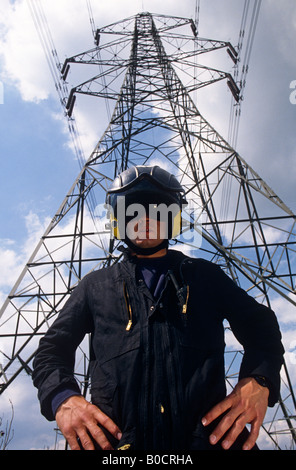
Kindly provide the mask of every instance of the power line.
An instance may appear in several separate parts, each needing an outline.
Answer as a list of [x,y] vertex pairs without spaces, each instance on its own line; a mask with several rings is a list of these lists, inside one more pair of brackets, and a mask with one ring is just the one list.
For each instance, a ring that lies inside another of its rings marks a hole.
[[198,37],[199,33],[199,27],[200,11],[200,4],[201,0],[196,0],[195,7],[195,18],[196,34]]
[[[69,93],[65,77],[68,72],[61,65],[45,13],[40,0],[29,0],[28,2],[32,17],[44,51],[46,58],[54,83],[57,92],[66,118],[67,118],[69,132],[73,142],[74,150],[78,160],[81,169],[84,167],[86,160],[81,143],[76,121],[71,110],[71,114],[67,108],[71,94]],[[86,202],[88,207],[90,216],[91,216],[95,225],[96,225],[96,219],[95,214],[97,203],[93,194],[92,193]],[[88,11],[89,11],[93,34],[95,35],[95,24],[93,18],[90,0],[87,0]],[[72,105],[75,103],[72,100]]]
[[[242,110],[242,103],[244,99],[244,94],[249,66],[258,20],[262,0],[255,0],[251,14],[249,14],[251,2],[250,0],[245,0],[243,10],[239,34],[237,49],[238,54],[237,56],[233,74],[235,82],[239,88],[239,99],[237,102],[232,96],[229,122],[228,141],[232,146],[233,148],[237,148],[238,137],[240,121]],[[222,220],[227,220],[227,216],[231,197],[231,192],[232,178],[225,178],[223,185],[221,203],[221,216]],[[247,26],[249,17],[251,17],[249,27]],[[243,59],[241,59],[243,51],[244,53]],[[246,39],[246,46],[244,47],[245,41]]]
[[[245,0],[244,5],[237,49],[238,53],[237,61],[234,68],[234,78],[240,89],[239,101],[235,103],[232,99],[229,128],[228,140],[234,148],[237,146],[239,125],[241,114],[241,107],[244,97],[244,93],[246,85],[246,80],[249,69],[249,65],[256,31],[262,0],[255,0],[251,14],[250,24],[248,28],[248,32],[246,31],[249,14],[250,4],[250,0]],[[240,59],[244,48],[244,41],[246,37],[247,32],[247,40],[243,60]]]
[[94,38],[96,34],[96,28],[93,13],[91,4],[91,0],[86,0],[87,6],[90,22],[91,27]]
[[[66,105],[68,99],[69,93],[66,82],[61,80],[61,67],[57,52],[42,5],[40,0],[29,0],[28,3],[35,26],[37,32],[41,42],[54,84],[60,100],[65,116],[67,116]],[[85,158],[80,141],[76,123],[74,117],[68,117],[68,128],[73,141],[74,149],[78,159],[81,169],[85,162]]]

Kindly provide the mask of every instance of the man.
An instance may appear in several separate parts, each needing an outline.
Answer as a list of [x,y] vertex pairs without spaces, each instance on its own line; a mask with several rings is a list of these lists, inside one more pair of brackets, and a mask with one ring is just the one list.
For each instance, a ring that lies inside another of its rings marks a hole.
[[[38,390],[42,413],[50,420],[56,419],[58,425],[72,449],[192,450],[215,449],[254,449],[267,407],[275,405],[279,394],[279,373],[283,359],[283,349],[277,321],[273,312],[250,297],[241,289],[217,266],[205,260],[189,258],[179,251],[168,249],[168,241],[181,231],[181,208],[186,202],[183,189],[174,176],[159,167],[138,166],[128,169],[116,178],[107,194],[112,230],[115,237],[124,241],[128,247],[124,260],[109,267],[87,275],[74,291],[55,322],[41,341],[34,362],[33,381]],[[232,393],[226,396],[224,372],[224,334],[223,321],[226,317],[232,330],[244,348],[239,380]],[[73,375],[75,352],[86,333],[91,333],[91,404],[82,396]],[[249,434],[245,427],[248,422],[252,426]]]

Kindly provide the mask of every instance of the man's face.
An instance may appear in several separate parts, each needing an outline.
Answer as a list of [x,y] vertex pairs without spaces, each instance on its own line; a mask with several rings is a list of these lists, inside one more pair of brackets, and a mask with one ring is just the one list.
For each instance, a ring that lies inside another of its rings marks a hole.
[[153,248],[159,245],[163,240],[167,238],[166,223],[155,219],[150,218],[147,216],[138,219],[130,221],[127,225],[126,230],[127,235],[136,246],[143,248]]

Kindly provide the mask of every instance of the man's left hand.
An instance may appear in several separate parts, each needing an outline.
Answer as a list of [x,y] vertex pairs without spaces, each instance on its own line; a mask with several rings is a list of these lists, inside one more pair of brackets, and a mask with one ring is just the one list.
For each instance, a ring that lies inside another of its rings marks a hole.
[[206,414],[202,420],[203,425],[207,426],[224,413],[227,412],[221,420],[210,436],[210,443],[214,445],[223,437],[222,446],[225,449],[229,449],[243,430],[246,424],[251,424],[251,428],[249,436],[243,446],[243,450],[250,450],[255,444],[267,409],[269,392],[268,388],[259,385],[254,378],[246,378],[239,381],[231,393],[221,402],[216,405]]

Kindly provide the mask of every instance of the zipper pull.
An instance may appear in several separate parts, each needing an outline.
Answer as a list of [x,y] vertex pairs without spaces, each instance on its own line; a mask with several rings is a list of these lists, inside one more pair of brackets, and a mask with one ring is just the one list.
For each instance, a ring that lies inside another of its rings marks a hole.
[[189,296],[189,287],[187,284],[187,291],[186,300],[184,304],[183,305],[182,310],[182,314],[184,314],[184,316],[187,312],[187,307]]
[[126,326],[126,331],[130,331],[132,326],[132,312],[128,293],[125,282],[124,283],[124,294],[127,311],[129,318],[128,322]]
[[130,330],[132,326],[132,321],[131,318],[128,322],[128,323],[126,327],[126,331],[130,331]]

